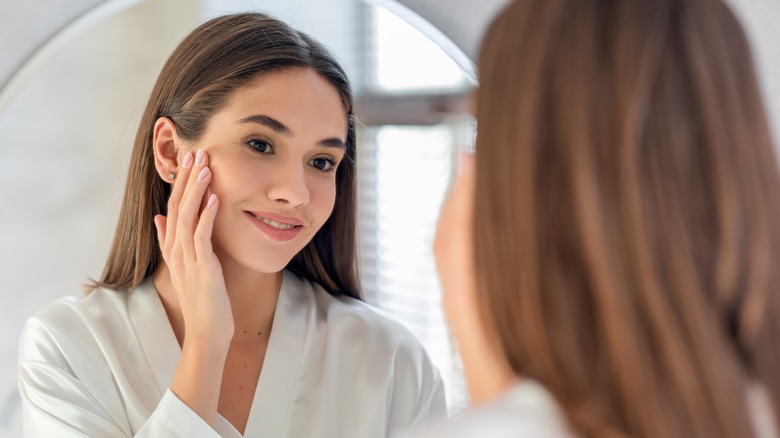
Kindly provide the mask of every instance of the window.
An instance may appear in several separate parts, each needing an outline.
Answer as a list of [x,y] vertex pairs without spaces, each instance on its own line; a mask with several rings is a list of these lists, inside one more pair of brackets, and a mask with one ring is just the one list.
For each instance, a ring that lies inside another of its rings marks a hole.
[[449,184],[457,151],[471,146],[474,126],[466,110],[470,84],[455,63],[435,44],[400,18],[380,8],[372,7],[369,13],[371,23],[366,30],[375,47],[367,63],[366,87],[359,99],[360,120],[364,125],[360,131],[358,154],[359,235],[362,279],[368,300],[398,317],[419,338],[440,370],[445,382],[451,414],[465,407],[467,400],[462,368],[441,309],[441,291],[434,265],[432,243],[440,208]]

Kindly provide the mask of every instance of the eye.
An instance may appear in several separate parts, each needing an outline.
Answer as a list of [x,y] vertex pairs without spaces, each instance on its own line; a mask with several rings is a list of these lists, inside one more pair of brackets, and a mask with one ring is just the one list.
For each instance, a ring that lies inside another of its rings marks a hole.
[[309,161],[309,165],[321,171],[326,172],[332,172],[336,169],[337,165],[336,161],[330,158],[324,157],[318,157]]
[[259,139],[252,139],[247,142],[247,144],[250,148],[259,153],[266,154],[273,153],[273,146],[267,141]]

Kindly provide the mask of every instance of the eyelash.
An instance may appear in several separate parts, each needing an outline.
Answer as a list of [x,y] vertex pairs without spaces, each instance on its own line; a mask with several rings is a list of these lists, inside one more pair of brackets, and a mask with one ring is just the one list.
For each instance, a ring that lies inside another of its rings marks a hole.
[[[307,163],[316,169],[325,173],[333,173],[337,168],[337,161],[328,157],[315,157]],[[273,153],[273,146],[269,141],[258,139],[251,139],[246,143],[248,147],[254,151],[261,154],[268,154]],[[325,161],[329,165],[325,168],[320,168],[312,164],[315,162],[320,160]],[[265,150],[260,150],[260,146],[257,144],[265,145]]]
[[[326,157],[317,157],[309,161],[309,164],[313,167],[318,170],[326,173],[330,173],[334,172],[337,168],[338,163],[334,160],[330,158]],[[327,168],[320,169],[312,164],[313,162],[320,160],[324,161],[328,164]]]
[[[263,154],[267,154],[272,152],[270,152],[268,152],[267,148],[270,148],[273,152],[273,146],[268,141],[259,139],[249,139],[246,144],[250,147],[249,148],[256,152]],[[256,144],[260,144],[265,145],[267,146],[266,150],[258,150],[260,149],[254,145]]]

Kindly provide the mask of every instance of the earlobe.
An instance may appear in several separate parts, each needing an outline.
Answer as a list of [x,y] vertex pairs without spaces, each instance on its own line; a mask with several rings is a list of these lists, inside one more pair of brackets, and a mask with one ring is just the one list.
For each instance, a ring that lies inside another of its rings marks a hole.
[[172,183],[179,169],[179,154],[180,150],[179,146],[180,142],[176,131],[176,127],[173,121],[166,117],[160,117],[155,123],[154,127],[152,145],[155,161],[155,165],[158,175],[164,180]]

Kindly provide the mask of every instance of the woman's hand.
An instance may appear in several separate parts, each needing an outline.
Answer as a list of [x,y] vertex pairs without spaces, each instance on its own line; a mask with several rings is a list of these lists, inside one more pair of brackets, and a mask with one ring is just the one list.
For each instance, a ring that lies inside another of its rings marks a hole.
[[212,344],[228,346],[234,331],[234,321],[220,262],[212,250],[211,239],[214,222],[219,204],[217,196],[213,193],[205,200],[205,196],[212,177],[209,167],[209,159],[205,151],[199,150],[194,158],[192,152],[187,152],[182,162],[182,167],[174,184],[168,203],[168,216],[156,215],[155,221],[162,254],[170,273],[172,283],[178,297],[183,316],[185,328],[184,343]]
[[159,215],[154,218],[163,257],[168,267],[172,284],[176,292],[184,321],[184,337],[181,356],[171,384],[170,389],[180,400],[212,426],[215,422],[226,355],[234,332],[234,320],[221,266],[212,248],[211,241],[212,231],[219,203],[215,194],[210,195],[204,206],[204,198],[212,178],[206,153],[199,149],[195,158],[191,152],[187,152],[182,162],[182,167],[174,184],[168,203],[168,217]]

